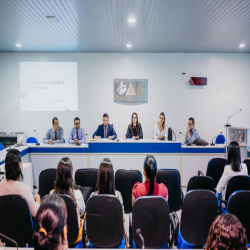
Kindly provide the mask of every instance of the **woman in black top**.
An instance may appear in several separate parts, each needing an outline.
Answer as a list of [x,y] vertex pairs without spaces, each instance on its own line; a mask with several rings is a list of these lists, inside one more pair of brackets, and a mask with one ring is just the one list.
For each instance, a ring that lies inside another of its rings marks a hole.
[[139,139],[143,139],[143,133],[141,124],[138,121],[138,117],[137,113],[134,112],[132,115],[131,122],[132,123],[128,125],[127,133],[126,134],[123,138],[125,141],[128,138],[136,139],[141,138]]

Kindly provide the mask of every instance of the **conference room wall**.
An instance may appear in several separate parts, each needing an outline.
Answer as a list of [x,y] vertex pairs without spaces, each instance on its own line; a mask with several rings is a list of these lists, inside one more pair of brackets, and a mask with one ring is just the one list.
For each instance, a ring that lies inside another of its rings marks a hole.
[[[250,125],[250,104],[249,100],[250,86],[250,53],[214,54],[133,54],[129,53],[117,54],[104,54],[96,53],[92,54],[80,53],[0,53],[0,130],[9,133],[13,131],[25,131],[30,136],[35,136],[33,129],[37,130],[40,142],[45,135],[46,130],[51,126],[51,120],[53,116],[57,116],[65,132],[65,138],[67,142],[69,132],[73,125],[73,119],[78,115],[81,119],[81,123],[88,135],[88,140],[102,120],[102,114],[107,111],[120,139],[126,133],[127,127],[131,120],[131,112],[137,112],[143,129],[144,138],[152,138],[154,125],[158,122],[159,113],[163,111],[166,115],[166,127],[171,126],[180,140],[184,142],[184,137],[180,135],[179,131],[185,132],[189,116],[195,117],[197,128],[201,137],[210,142],[212,137],[221,131],[225,134],[224,125],[231,114],[242,108],[242,112],[230,120],[233,125],[245,127]],[[75,112],[68,111],[48,112],[20,112],[19,66],[19,62],[78,62],[78,96],[79,110]],[[115,78],[131,78],[148,79],[148,103],[115,103],[113,98],[114,82]],[[199,86],[191,86],[188,82],[191,76],[208,77],[208,85],[203,87]],[[187,72],[187,76],[182,79],[182,72]]]

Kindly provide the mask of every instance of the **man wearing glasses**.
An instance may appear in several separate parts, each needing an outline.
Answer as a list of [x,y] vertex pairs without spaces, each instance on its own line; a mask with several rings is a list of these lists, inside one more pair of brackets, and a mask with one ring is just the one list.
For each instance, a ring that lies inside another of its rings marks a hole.
[[64,136],[64,132],[63,128],[59,126],[59,122],[57,117],[53,117],[52,122],[52,127],[46,132],[46,136],[43,140],[43,143],[46,144],[63,143]]
[[185,140],[185,144],[193,144],[195,140],[199,138],[199,134],[196,128],[195,127],[195,122],[194,118],[190,117],[188,123],[187,131]]
[[71,129],[68,141],[69,144],[74,144],[78,145],[83,144],[86,142],[86,135],[84,129],[80,127],[80,118],[76,117],[74,120],[74,128]]

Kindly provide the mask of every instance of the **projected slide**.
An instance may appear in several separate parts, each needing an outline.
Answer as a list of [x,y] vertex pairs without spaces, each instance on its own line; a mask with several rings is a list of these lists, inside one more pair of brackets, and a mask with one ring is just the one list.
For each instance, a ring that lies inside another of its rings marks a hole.
[[78,95],[77,72],[77,62],[20,62],[20,103],[21,111],[65,111],[63,110],[78,111]]

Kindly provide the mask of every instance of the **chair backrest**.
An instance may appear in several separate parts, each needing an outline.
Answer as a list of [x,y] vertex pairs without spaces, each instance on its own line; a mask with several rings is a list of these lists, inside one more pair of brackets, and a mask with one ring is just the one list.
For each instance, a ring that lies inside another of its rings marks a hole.
[[78,221],[77,213],[76,208],[76,204],[70,196],[66,194],[60,194],[60,195],[63,199],[66,205],[67,211],[67,216],[68,214],[67,221],[67,231],[68,245],[70,246],[74,244],[78,237],[79,232]]
[[91,194],[92,190],[92,188],[90,187],[83,187],[75,185],[74,184],[74,189],[76,190],[80,190],[83,196],[83,197],[85,204],[86,205],[89,198]]
[[227,202],[230,196],[230,195],[236,191],[243,190],[250,190],[250,176],[233,176],[228,182],[228,184],[226,190],[225,197],[225,199]]
[[168,201],[170,212],[171,213],[172,211],[176,211],[180,210],[181,206],[181,182],[180,173],[178,170],[174,169],[159,169],[157,174],[156,175],[156,182],[160,184],[161,183],[162,183],[167,187],[168,191]]
[[250,159],[246,159],[242,162],[246,164],[248,171],[248,175],[250,175]]
[[206,242],[210,227],[217,215],[218,204],[217,203],[217,199],[215,195],[212,191],[206,190],[193,190],[186,193],[182,206],[182,210],[180,228],[181,234],[184,240],[192,244],[197,245],[204,245]]
[[225,142],[225,136],[222,134],[221,134],[217,136],[215,142],[215,144],[224,144]]
[[4,149],[3,145],[4,144],[0,143],[0,151]]
[[54,189],[54,182],[56,179],[56,173],[57,169],[50,168],[42,171],[39,176],[39,195],[41,196],[41,200],[46,194],[47,196],[50,192],[50,191]]
[[34,137],[31,137],[27,138],[27,143],[37,143],[37,139]]
[[122,207],[120,202],[116,196],[112,195],[93,195],[88,201],[86,209],[86,228],[89,241],[95,246],[105,248],[109,248],[117,246],[121,243],[123,236],[124,231]]
[[[15,240],[19,246],[24,246],[32,239],[33,231],[33,224],[31,215],[28,204],[26,200],[23,196],[19,195],[6,195],[4,196],[0,196],[0,232],[10,238]],[[12,242],[0,236],[1,241],[11,246],[15,246]]]
[[139,247],[142,247],[142,241],[139,235],[136,234],[136,230],[139,228],[144,238],[144,243],[146,248],[159,248],[165,245],[169,240],[170,232],[170,228],[169,207],[167,201],[163,197],[157,196],[149,196],[145,197],[140,197],[135,200],[132,216],[132,235],[135,242]]
[[243,227],[245,228],[246,232],[247,241],[250,242],[250,218],[249,214],[250,208],[250,191],[237,191],[230,195],[227,207],[227,212],[235,215],[241,222]]
[[187,192],[191,190],[207,190],[214,191],[214,182],[212,178],[208,176],[194,176],[192,177],[191,177],[188,183],[187,188]]
[[125,213],[131,213],[132,211],[132,201],[131,203],[132,190],[136,182],[142,182],[142,175],[140,171],[138,170],[128,170],[120,169],[116,171],[115,176],[115,189],[121,192],[123,199]]
[[207,176],[211,177],[214,181],[214,187],[216,188],[219,181],[224,171],[224,167],[226,166],[227,162],[227,160],[223,158],[212,158],[208,163],[206,175]]
[[96,189],[96,185],[97,179],[98,169],[94,168],[86,168],[82,169],[78,169],[75,173],[75,181],[77,185],[84,187],[92,187],[92,191],[93,193]]
[[63,137],[63,143],[65,143],[65,139]]

